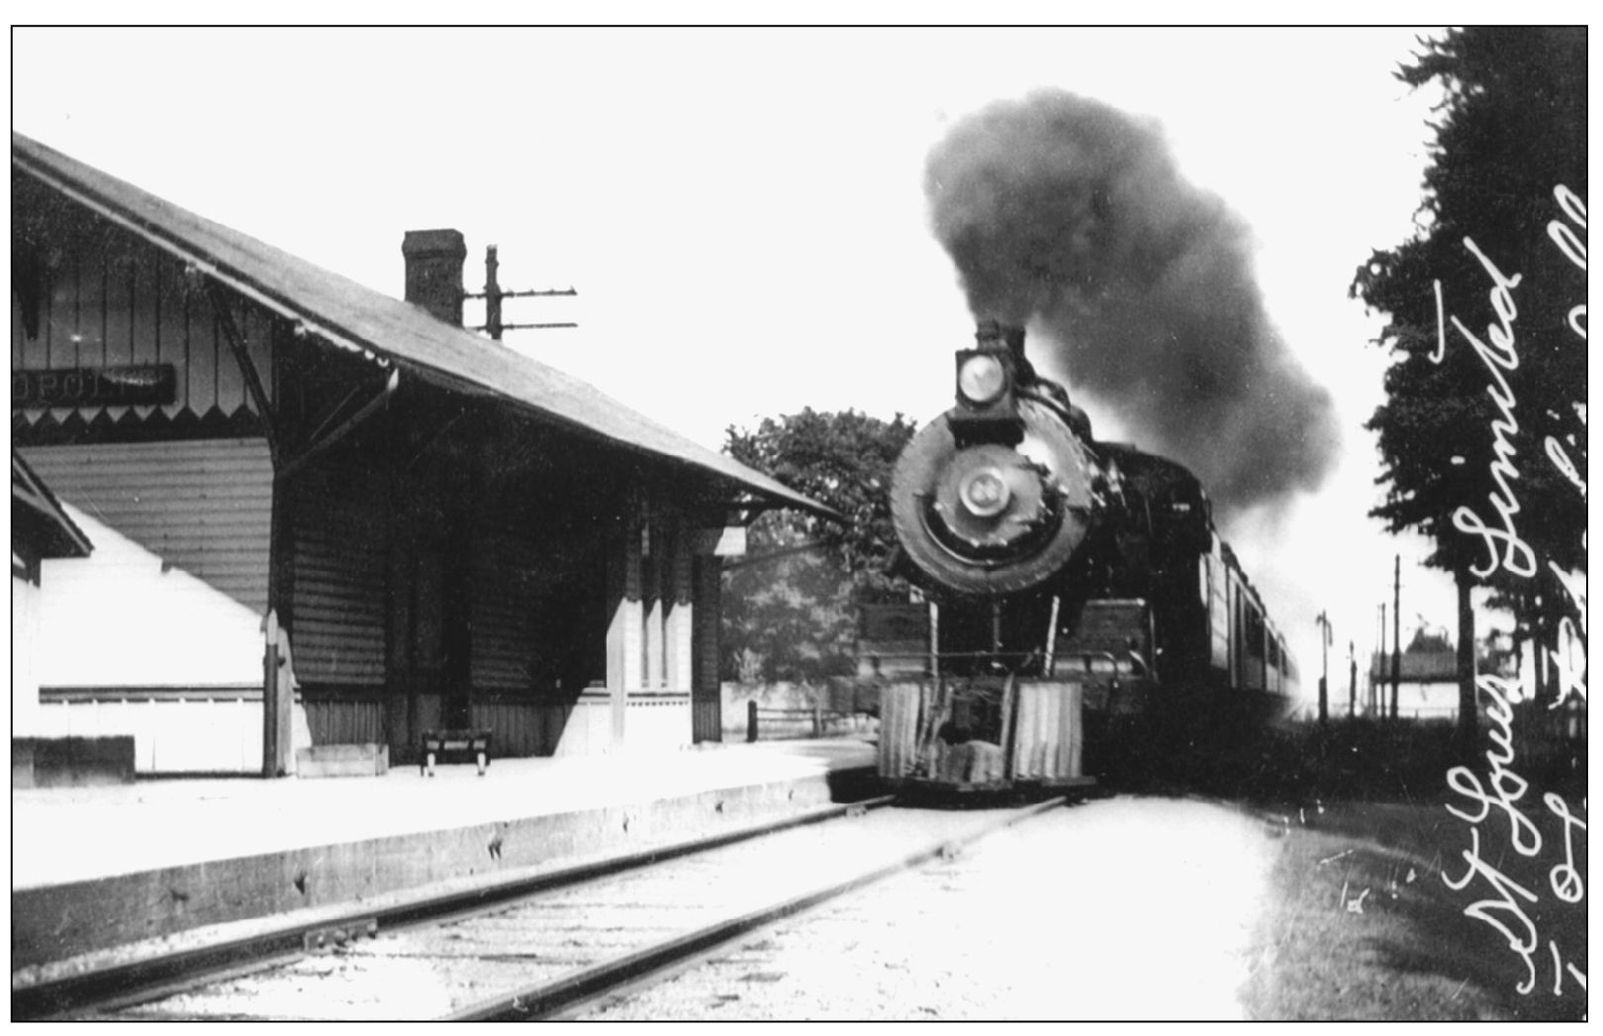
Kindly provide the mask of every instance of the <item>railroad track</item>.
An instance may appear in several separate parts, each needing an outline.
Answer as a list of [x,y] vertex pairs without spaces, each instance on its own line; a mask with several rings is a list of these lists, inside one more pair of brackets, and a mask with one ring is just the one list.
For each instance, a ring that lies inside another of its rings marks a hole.
[[552,875],[528,884],[417,903],[384,916],[354,915],[333,926],[287,933],[201,959],[149,962],[145,974],[101,975],[93,983],[13,991],[13,1018],[42,1017],[106,1020],[251,1019],[376,1020],[380,1019],[525,1020],[552,1017],[704,953],[730,939],[941,855],[1063,803],[1060,798],[1026,808],[972,812],[901,810],[879,799]]

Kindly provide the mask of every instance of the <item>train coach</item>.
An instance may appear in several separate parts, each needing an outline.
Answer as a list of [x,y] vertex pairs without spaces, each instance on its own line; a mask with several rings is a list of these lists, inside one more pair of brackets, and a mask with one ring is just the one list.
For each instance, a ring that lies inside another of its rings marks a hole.
[[[1095,441],[1088,420],[1060,385],[1036,375],[1023,350],[1024,331],[986,321],[977,330],[975,348],[958,351],[956,405],[918,432],[898,461],[890,499],[900,550],[897,565],[925,598],[917,604],[868,609],[860,645],[863,669],[877,675],[881,686],[880,776],[893,786],[979,792],[1024,786],[1073,787],[1095,783],[1086,758],[1106,760],[1108,733],[1193,723],[1198,715],[1261,723],[1280,709],[1295,691],[1296,666],[1256,590],[1213,524],[1210,503],[1198,479],[1182,465],[1123,444]],[[889,625],[901,628],[895,639],[881,636]]]

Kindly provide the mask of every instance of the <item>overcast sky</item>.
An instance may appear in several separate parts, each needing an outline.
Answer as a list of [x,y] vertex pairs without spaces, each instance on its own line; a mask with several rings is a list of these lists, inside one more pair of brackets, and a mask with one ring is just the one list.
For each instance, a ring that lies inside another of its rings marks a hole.
[[[1251,226],[1266,310],[1308,372],[1335,395],[1343,438],[1339,465],[1318,493],[1302,496],[1279,521],[1244,519],[1226,530],[1299,656],[1309,694],[1320,672],[1315,614],[1328,608],[1335,626],[1331,681],[1345,705],[1347,640],[1363,655],[1374,644],[1380,601],[1389,601],[1393,552],[1403,551],[1404,639],[1422,614],[1435,626],[1455,623],[1449,582],[1417,566],[1418,544],[1391,540],[1365,512],[1379,500],[1374,439],[1360,427],[1379,401],[1384,356],[1365,344],[1378,327],[1346,294],[1354,269],[1374,250],[1403,240],[1418,204],[1430,95],[1415,95],[1391,76],[1424,30],[1394,29],[221,29],[13,30],[13,129],[202,214],[395,296],[402,290],[401,236],[407,228],[458,227],[468,239],[468,290],[482,288],[484,246],[498,244],[505,288],[576,287],[578,299],[509,301],[507,321],[578,320],[579,330],[510,333],[507,340],[709,446],[720,446],[724,428],[810,407],[929,419],[950,404],[951,351],[971,343],[973,323],[949,260],[930,232],[922,179],[927,152],[963,115],[1041,87],[1059,87],[1159,122],[1187,178],[1219,196]],[[1129,436],[1117,413],[1091,407],[1099,434]]]

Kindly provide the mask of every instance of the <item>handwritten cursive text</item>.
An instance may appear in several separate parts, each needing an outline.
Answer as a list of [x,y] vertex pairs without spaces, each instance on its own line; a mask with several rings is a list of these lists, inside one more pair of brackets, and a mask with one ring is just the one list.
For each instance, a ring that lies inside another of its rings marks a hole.
[[1486,789],[1477,773],[1467,766],[1455,766],[1447,772],[1448,787],[1479,806],[1472,812],[1466,812],[1451,803],[1446,808],[1454,815],[1472,824],[1484,821],[1494,808],[1501,810],[1508,820],[1511,843],[1521,856],[1532,857],[1542,850],[1542,837],[1534,823],[1517,806],[1528,789],[1528,782],[1511,768],[1515,755],[1512,743],[1513,714],[1510,700],[1518,700],[1520,695],[1517,684],[1489,674],[1481,674],[1476,681],[1478,690],[1489,699],[1486,711],[1493,726],[1490,736],[1494,746],[1484,754],[1490,768],[1491,792]]
[[1527,994],[1534,988],[1536,980],[1536,966],[1533,959],[1539,940],[1537,926],[1514,897],[1533,903],[1538,899],[1537,895],[1503,873],[1481,856],[1480,830],[1472,827],[1470,831],[1471,846],[1460,854],[1469,866],[1463,877],[1455,881],[1444,872],[1442,876],[1445,883],[1455,891],[1462,891],[1477,876],[1484,878],[1496,893],[1496,897],[1478,900],[1464,910],[1465,915],[1488,924],[1507,938],[1509,948],[1521,958],[1526,968],[1526,978],[1516,988],[1522,994]]
[[[1460,505],[1451,518],[1458,531],[1479,536],[1490,560],[1483,566],[1472,567],[1473,574],[1484,579],[1501,568],[1512,574],[1527,577],[1536,574],[1535,552],[1517,533],[1514,517],[1522,508],[1510,483],[1521,476],[1513,461],[1518,451],[1513,441],[1520,427],[1514,412],[1517,404],[1505,374],[1518,368],[1514,323],[1519,314],[1512,294],[1522,280],[1521,274],[1506,275],[1467,235],[1462,241],[1493,282],[1488,296],[1498,320],[1488,325],[1485,341],[1469,329],[1456,315],[1449,318],[1453,326],[1471,346],[1492,377],[1486,391],[1498,406],[1500,416],[1492,422],[1494,459],[1489,468],[1497,489],[1487,495],[1500,518],[1500,528],[1491,526],[1474,508]],[[1441,346],[1431,359],[1438,363],[1445,352]],[[1446,331],[1438,328],[1439,344]]]

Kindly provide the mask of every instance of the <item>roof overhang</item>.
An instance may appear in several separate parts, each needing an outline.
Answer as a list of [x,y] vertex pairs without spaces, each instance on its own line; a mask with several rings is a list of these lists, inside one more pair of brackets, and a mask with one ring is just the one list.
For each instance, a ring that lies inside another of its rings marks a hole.
[[729,485],[733,497],[755,498],[766,507],[792,507],[835,521],[845,521],[838,512],[731,458],[702,447],[607,396],[589,384],[486,338],[438,320],[420,308],[389,296],[193,213],[14,132],[12,136],[13,167],[124,229],[332,345],[364,355],[385,366],[396,365],[448,390],[492,397],[586,436],[653,460],[690,468]]
[[57,499],[14,449],[11,453],[13,540],[21,532],[32,539],[39,556],[47,558],[71,558],[88,556],[93,548],[90,540],[65,512]]

